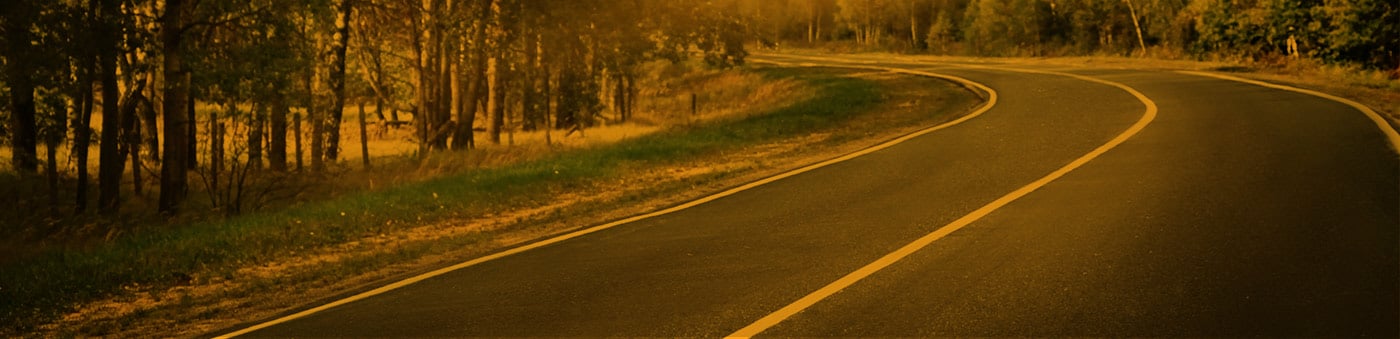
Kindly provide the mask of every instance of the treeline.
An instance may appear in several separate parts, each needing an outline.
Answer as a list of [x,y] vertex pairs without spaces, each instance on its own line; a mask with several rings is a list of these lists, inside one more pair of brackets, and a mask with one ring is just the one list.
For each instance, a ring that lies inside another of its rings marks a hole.
[[[122,194],[142,194],[158,186],[160,213],[175,214],[189,197],[192,182],[203,183],[212,206],[234,214],[256,193],[248,187],[257,181],[269,187],[306,166],[311,174],[338,160],[344,151],[340,141],[346,106],[358,106],[363,139],[366,104],[387,124],[412,124],[420,155],[439,150],[468,150],[477,143],[476,129],[484,129],[488,142],[499,142],[502,130],[583,129],[603,119],[627,120],[638,91],[635,82],[640,64],[657,59],[679,60],[698,52],[713,66],[743,63],[744,24],[734,13],[735,3],[658,0],[469,0],[45,0],[41,1],[0,1],[0,89],[0,133],[11,152],[10,165],[23,178],[48,178],[50,192],[59,192],[56,186],[75,183],[70,198],[77,214],[95,209],[107,215],[123,206]],[[96,199],[90,196],[89,150],[97,144]],[[65,163],[58,160],[61,149],[69,154]]]
[[1003,56],[1016,54],[1025,56],[1147,53],[1162,56],[1217,56],[1259,59],[1274,57],[1306,57],[1385,70],[1400,70],[1400,4],[1393,0],[771,0],[750,2],[746,9],[756,20],[753,27],[766,43],[807,43],[846,41],[867,48],[936,53]]

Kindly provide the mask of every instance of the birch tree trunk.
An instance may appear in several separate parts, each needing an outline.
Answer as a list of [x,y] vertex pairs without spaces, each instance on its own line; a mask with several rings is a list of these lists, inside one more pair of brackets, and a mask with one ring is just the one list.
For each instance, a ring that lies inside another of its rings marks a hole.
[[336,0],[337,14],[335,25],[336,30],[332,38],[331,59],[331,69],[328,77],[332,93],[332,102],[329,111],[329,123],[327,128],[325,156],[326,160],[332,163],[337,161],[339,152],[340,136],[340,128],[343,117],[343,112],[346,99],[345,91],[346,57],[348,47],[349,25],[353,9],[350,0]]
[[166,0],[165,11],[161,21],[161,34],[164,80],[163,110],[164,138],[163,159],[161,169],[161,180],[158,210],[166,215],[177,212],[187,193],[187,171],[190,159],[189,138],[189,121],[187,111],[190,79],[188,71],[184,69],[180,32],[183,28],[186,2],[182,0]]

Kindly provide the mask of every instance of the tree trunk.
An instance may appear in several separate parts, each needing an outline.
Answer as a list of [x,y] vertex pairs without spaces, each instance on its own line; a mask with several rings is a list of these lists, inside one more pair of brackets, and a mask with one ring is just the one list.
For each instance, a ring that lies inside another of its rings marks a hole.
[[455,80],[457,89],[461,91],[457,96],[459,98],[456,106],[457,124],[452,139],[451,146],[453,150],[465,150],[469,148],[470,135],[472,131],[475,112],[475,103],[477,99],[479,88],[478,84],[479,68],[475,64],[475,58],[463,56],[467,62],[462,62],[461,66],[467,74],[458,75]]
[[909,18],[911,38],[911,48],[916,50],[919,49],[919,40],[917,16],[918,11],[916,10],[917,4],[911,1],[909,12]]
[[85,213],[88,203],[89,180],[88,159],[90,150],[91,132],[90,124],[94,103],[93,85],[90,71],[84,71],[79,75],[78,88],[78,100],[79,108],[73,126],[74,141],[72,152],[76,161],[77,178],[75,197],[75,213]]
[[375,100],[375,104],[376,114],[378,119],[381,123],[385,123],[387,119],[384,114],[385,107],[384,104],[384,97],[376,95]]
[[554,76],[552,70],[549,66],[543,66],[542,69],[544,83],[542,87],[543,123],[543,127],[546,146],[552,145],[551,134],[551,130],[555,128],[551,122],[554,112],[554,97],[553,84],[552,80]]
[[503,80],[505,69],[503,51],[507,45],[504,35],[506,26],[503,20],[505,4],[498,0],[492,0],[487,4],[488,10],[483,18],[487,30],[486,34],[487,48],[491,49],[487,56],[486,74],[487,78],[487,97],[486,112],[488,119],[488,133],[492,144],[500,144],[500,135],[504,126],[504,95]]
[[383,102],[386,96],[385,90],[383,65],[381,53],[376,47],[368,47],[363,55],[362,60],[367,66],[366,72],[369,78],[369,84],[375,95],[376,105],[376,116],[380,122],[387,120],[383,110]]
[[548,103],[547,96],[543,96],[544,89],[548,84],[548,75],[545,69],[544,57],[546,52],[544,48],[543,35],[537,31],[530,34],[531,42],[526,50],[532,52],[527,56],[529,73],[526,77],[524,99],[526,103],[527,120],[532,130],[548,129],[547,118],[547,107]]
[[815,1],[809,1],[809,10],[807,24],[807,28],[806,41],[810,44],[815,42],[815,30],[817,17],[816,12],[817,14],[817,5]]
[[[485,35],[486,25],[478,20],[473,24],[472,39],[474,44],[470,58],[471,66],[466,69],[469,74],[465,91],[462,95],[462,106],[458,112],[456,133],[453,138],[453,149],[461,150],[470,149],[474,136],[474,122],[477,112],[477,104],[480,100],[480,94],[486,67],[486,49],[483,43]],[[483,6],[482,16],[488,15],[490,8],[489,4]]]
[[[143,190],[142,171],[141,165],[142,133],[141,118],[143,113],[138,112],[142,109],[151,110],[149,101],[144,94],[147,79],[144,78],[136,81],[135,85],[129,91],[119,108],[122,119],[121,125],[123,142],[126,146],[122,154],[129,155],[132,172],[133,188],[133,193],[138,196],[142,195]],[[151,148],[149,152],[153,154],[157,152],[158,148]],[[152,136],[151,140],[156,139]]]
[[487,88],[487,80],[485,76],[485,65],[483,60],[477,63],[480,67],[478,73],[479,77],[473,80],[472,86],[476,87],[475,99],[465,104],[469,106],[469,111],[466,115],[467,121],[464,123],[471,128],[466,131],[464,148],[468,149],[475,148],[475,120],[480,115],[485,115],[486,99],[483,93]]
[[[46,157],[47,163],[45,170],[47,178],[49,193],[49,205],[52,210],[56,210],[61,201],[60,194],[57,154],[61,143],[67,135],[66,131],[51,131],[45,134]],[[69,112],[64,110],[64,107],[52,107],[52,112],[55,112],[49,117],[55,121],[50,126],[66,126]],[[68,109],[74,111],[82,109],[70,104]]]
[[[197,99],[190,93],[192,80],[187,80],[186,88],[187,98],[186,96],[187,130],[188,154],[187,158],[188,162],[187,169],[190,170],[196,169],[198,165],[198,134],[197,113],[196,109]],[[192,77],[190,70],[185,70],[186,77]]]
[[254,169],[261,169],[263,165],[263,154],[264,118],[267,114],[268,108],[266,104],[256,104],[250,115],[248,130],[247,143],[248,165]]
[[[426,113],[428,109],[429,83],[429,74],[427,57],[425,53],[425,37],[424,26],[428,24],[424,19],[426,14],[414,13],[411,22],[412,31],[411,42],[413,61],[418,73],[414,80],[415,94],[415,109],[413,119],[414,124],[417,128],[419,147],[419,157],[425,157],[429,149],[428,131],[431,127],[427,117],[431,115]],[[429,0],[424,0],[424,7],[431,7]]]
[[491,56],[487,63],[487,82],[488,92],[486,111],[489,116],[489,126],[488,130],[490,141],[494,144],[500,144],[500,135],[503,124],[504,108],[503,97],[504,92],[501,86],[501,80],[499,62],[497,57]]
[[[142,133],[141,128],[137,122],[139,121],[137,112],[142,102],[146,101],[143,93],[145,81],[141,81],[122,104],[122,125],[123,133],[127,147],[125,153],[129,155],[132,172],[133,193],[138,196],[142,195],[143,190],[141,150],[141,143]],[[150,152],[156,152],[153,148]]]
[[620,74],[614,77],[613,85],[612,105],[618,122],[623,122],[626,118],[623,105],[624,99],[623,89],[624,89],[622,77]]
[[6,82],[10,90],[10,145],[12,149],[11,161],[15,169],[21,173],[36,173],[38,168],[36,111],[33,79],[34,73],[29,61],[34,56],[26,55],[29,51],[27,42],[31,41],[30,22],[34,16],[30,14],[33,5],[26,1],[3,1],[2,7],[4,19],[3,26],[7,40],[16,46],[7,49],[5,68],[7,76]]
[[287,105],[285,96],[280,86],[277,86],[271,102],[270,121],[270,142],[268,152],[269,165],[272,170],[279,171],[285,171],[287,168],[287,115],[289,109]]
[[304,167],[303,158],[303,142],[302,114],[293,113],[293,131],[295,147],[294,152],[295,158],[296,170],[301,171]]
[[183,65],[183,53],[180,46],[181,40],[180,32],[183,28],[185,0],[166,0],[165,11],[161,21],[161,35],[164,72],[164,140],[163,160],[161,171],[161,188],[158,209],[165,214],[174,214],[185,199],[187,191],[187,169],[190,153],[188,141],[189,121],[187,115],[182,114],[186,108],[190,79]]
[[360,134],[363,167],[367,170],[371,168],[368,144],[368,137],[366,129],[366,122],[365,103],[361,100],[358,104],[359,130]]
[[118,92],[116,63],[119,56],[116,50],[118,38],[112,24],[116,19],[120,5],[117,0],[101,0],[101,24],[104,29],[98,29],[97,47],[102,91],[103,115],[99,163],[99,197],[98,202],[99,210],[105,214],[110,214],[118,210],[119,202],[120,181],[123,173],[125,156],[119,152],[119,133],[122,120],[119,108],[120,93]]
[[[54,136],[50,136],[46,138],[45,144],[47,165],[45,167],[45,172],[49,198],[49,205],[51,210],[56,210],[59,204],[60,199],[59,194],[59,188],[56,153],[59,147],[60,137]],[[62,116],[67,113],[59,113],[55,116]],[[56,135],[61,133],[52,133]]]
[[626,101],[625,99],[626,116],[630,119],[634,114],[636,96],[638,93],[635,82],[636,82],[636,76],[632,74],[629,74],[626,79]]
[[[222,126],[218,121],[217,113],[213,113],[208,121],[207,130],[209,137],[208,160],[207,165],[208,185],[207,190],[215,208],[221,207],[223,200],[219,198],[221,194],[220,178],[222,170],[223,154]],[[229,110],[228,115],[234,116],[234,104],[229,103],[227,109]]]
[[433,147],[440,149],[446,149],[448,145],[447,141],[451,131],[449,125],[453,116],[454,93],[454,59],[449,52],[454,50],[452,43],[448,38],[443,26],[447,24],[447,17],[453,13],[455,1],[447,1],[437,0],[434,8],[437,15],[445,18],[434,18],[435,25],[431,26],[435,31],[433,37],[436,71],[435,102],[434,117],[435,127],[432,134]]
[[343,120],[343,110],[346,99],[345,94],[346,55],[348,47],[349,25],[352,12],[351,0],[337,0],[337,6],[339,13],[336,23],[336,32],[332,47],[332,59],[329,77],[333,97],[329,115],[329,122],[325,154],[326,160],[334,163],[338,157],[341,121]]
[[1131,20],[1132,18],[1137,38],[1141,52],[1145,55],[1146,51],[1145,43],[1142,32],[1137,15],[1136,14],[1134,6],[1131,0],[1124,0],[1127,4],[1130,10]]
[[321,171],[323,163],[325,123],[325,119],[316,99],[315,90],[312,80],[315,76],[308,75],[308,99],[306,103],[306,119],[310,124],[311,130],[309,135],[310,157],[310,165],[312,171]]
[[[141,153],[138,147],[132,147],[130,154],[130,162],[132,169],[132,180],[133,194],[139,197],[144,197],[143,189],[144,191],[143,174]],[[138,138],[140,136],[139,131],[135,134]],[[139,146],[139,143],[133,143],[133,145]],[[155,150],[151,150],[152,154],[154,154]]]
[[521,98],[521,122],[524,130],[533,130],[538,129],[540,122],[538,103],[538,94],[539,71],[537,38],[533,38],[535,34],[529,34],[531,41],[527,41],[525,51],[525,57],[520,76]]
[[[160,131],[158,125],[157,111],[148,96],[142,94],[139,100],[136,104],[142,105],[137,112],[140,113],[141,123],[145,135],[146,149],[148,149],[153,161],[160,162]],[[155,84],[154,72],[148,72],[146,78],[146,84]]]

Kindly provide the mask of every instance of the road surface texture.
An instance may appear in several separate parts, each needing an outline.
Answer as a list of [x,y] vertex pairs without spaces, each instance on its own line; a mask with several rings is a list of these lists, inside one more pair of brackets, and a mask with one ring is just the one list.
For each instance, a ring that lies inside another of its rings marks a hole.
[[[1001,65],[902,62],[873,59],[765,55],[757,60],[814,66],[850,65],[924,71],[964,78],[995,90],[996,103],[976,117],[865,155],[794,175],[679,211],[624,224],[456,270],[344,304],[256,325],[245,336],[722,336],[731,335],[836,336],[1400,336],[1400,159],[1383,130],[1353,107],[1315,96],[1204,76],[1165,71],[1104,70]],[[954,230],[894,261],[886,256],[938,230]]]

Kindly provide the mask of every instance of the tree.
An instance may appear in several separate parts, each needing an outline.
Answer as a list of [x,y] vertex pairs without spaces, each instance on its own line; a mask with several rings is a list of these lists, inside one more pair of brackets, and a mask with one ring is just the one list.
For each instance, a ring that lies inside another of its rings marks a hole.
[[949,0],[935,0],[931,4],[929,26],[927,33],[926,43],[930,50],[940,53],[949,53],[955,43],[959,42],[962,35],[960,29],[961,15],[965,10],[965,4]]
[[885,21],[884,15],[888,6],[887,0],[837,0],[839,11],[838,20],[854,32],[855,40],[858,44],[867,45],[876,45],[882,36],[881,24]]
[[37,146],[36,104],[34,94],[34,83],[32,77],[32,59],[38,57],[32,54],[30,43],[32,19],[37,16],[36,4],[28,1],[5,1],[0,4],[0,12],[4,20],[3,25],[5,45],[4,56],[7,61],[4,66],[6,74],[6,82],[9,86],[9,94],[11,111],[9,125],[10,144],[12,148],[11,162],[16,169],[22,172],[35,173],[38,167]]
[[349,41],[351,16],[353,11],[351,0],[336,0],[334,5],[337,9],[335,24],[335,32],[332,38],[329,79],[332,95],[332,102],[329,113],[329,133],[327,137],[326,159],[332,162],[337,161],[339,150],[340,128],[346,99],[345,97],[346,57]]
[[1375,68],[1400,70],[1400,4],[1396,4],[1394,0],[1326,0],[1320,10],[1320,15],[1325,23],[1328,44],[1323,56],[1331,61],[1352,62]]
[[[10,160],[21,172],[36,173],[43,164],[53,193],[66,176],[76,171],[78,211],[89,207],[87,154],[92,142],[99,143],[95,199],[101,212],[114,213],[121,206],[125,168],[131,168],[132,193],[142,195],[144,166],[159,165],[159,212],[177,214],[190,194],[190,173],[205,181],[212,200],[230,192],[235,168],[286,170],[289,127],[300,140],[299,116],[310,118],[313,168],[336,159],[341,151],[340,126],[346,102],[367,103],[372,95],[380,118],[402,111],[413,112],[425,150],[470,149],[479,118],[497,143],[519,130],[581,129],[631,119],[638,96],[640,66],[652,60],[680,61],[697,49],[713,67],[738,66],[748,54],[743,45],[757,35],[769,43],[782,39],[822,40],[836,32],[837,0],[714,1],[588,0],[553,2],[518,0],[450,1],[446,0],[66,0],[0,2],[0,61],[4,121],[0,130],[15,150]],[[882,36],[921,35],[926,9],[911,8],[912,15],[884,13],[869,25]],[[62,161],[55,149],[70,140],[77,169]],[[900,6],[924,4],[931,0],[870,0]],[[347,91],[354,76],[363,77],[366,90]],[[94,113],[100,113],[101,128],[89,128]],[[46,159],[37,158],[40,142],[50,151]],[[347,67],[352,58],[363,67]]]
[[188,3],[183,0],[165,0],[165,12],[160,23],[161,27],[161,50],[163,58],[164,85],[163,106],[164,143],[159,203],[158,208],[160,212],[168,214],[175,213],[187,195],[187,172],[190,158],[189,122],[188,115],[184,114],[188,108],[188,102],[190,75],[183,63],[182,35],[186,27],[185,17]]
[[487,21],[487,35],[486,42],[491,51],[488,56],[486,73],[487,81],[487,98],[486,111],[489,117],[489,123],[487,127],[490,141],[494,144],[500,144],[502,131],[505,126],[505,83],[509,67],[505,64],[510,56],[508,47],[513,34],[512,13],[510,6],[501,2],[506,0],[492,0],[490,4],[490,15]]
[[120,125],[123,119],[119,109],[120,92],[117,83],[117,67],[119,39],[118,30],[121,26],[117,21],[120,17],[120,5],[117,0],[99,0],[99,23],[96,40],[98,67],[100,74],[102,93],[102,108],[103,116],[99,165],[99,192],[98,207],[104,213],[114,213],[119,205],[120,182],[124,166],[124,157],[119,148],[119,139]]
[[1141,27],[1140,22],[1137,15],[1136,10],[1131,0],[1123,0],[1128,5],[1129,13],[1130,13],[1138,43],[1141,53],[1146,53],[1146,46]]
[[[458,88],[462,90],[457,109],[457,122],[453,137],[452,148],[458,150],[466,150],[474,146],[474,126],[478,107],[481,100],[488,64],[488,46],[486,42],[488,26],[486,22],[493,12],[491,7],[495,1],[473,2],[474,7],[467,9],[465,22],[470,22],[468,29],[471,33],[458,35],[466,41],[458,41],[463,50],[458,57],[459,69],[459,82]],[[464,81],[465,85],[460,84]]]

